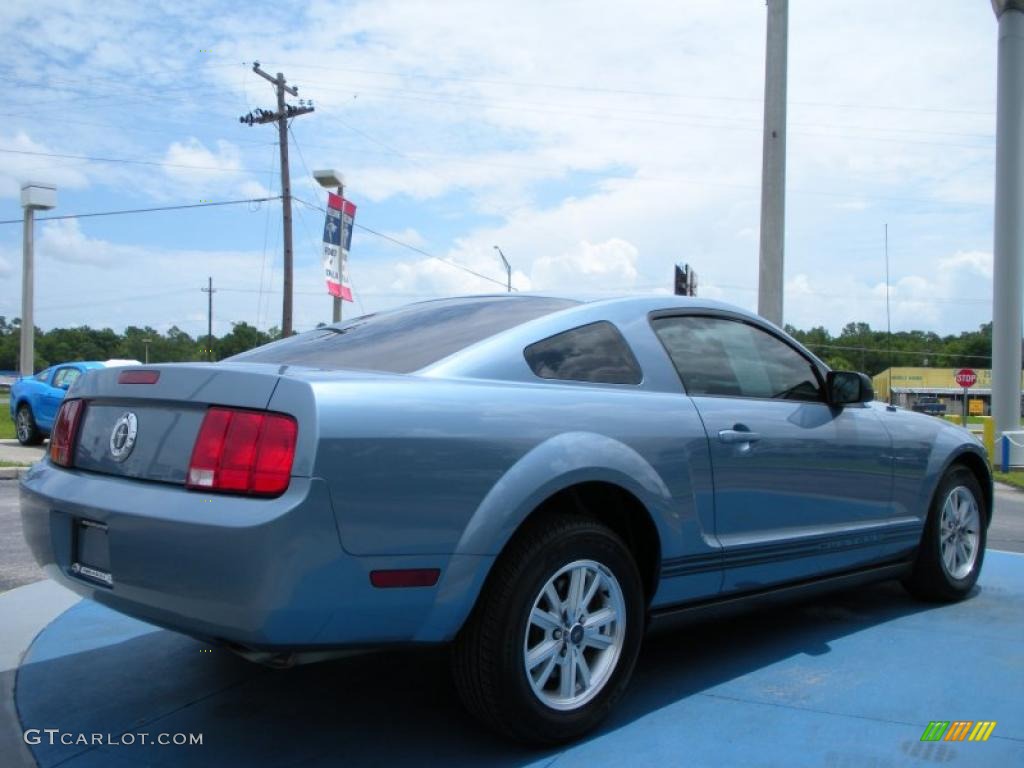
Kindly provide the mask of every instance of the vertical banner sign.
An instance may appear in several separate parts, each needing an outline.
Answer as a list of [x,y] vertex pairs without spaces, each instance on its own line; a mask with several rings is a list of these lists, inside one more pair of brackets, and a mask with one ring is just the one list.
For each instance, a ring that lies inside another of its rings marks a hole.
[[352,293],[347,270],[347,260],[350,247],[356,207],[352,202],[344,200],[336,194],[329,193],[327,212],[323,237],[323,265],[328,293],[349,302],[353,301]]

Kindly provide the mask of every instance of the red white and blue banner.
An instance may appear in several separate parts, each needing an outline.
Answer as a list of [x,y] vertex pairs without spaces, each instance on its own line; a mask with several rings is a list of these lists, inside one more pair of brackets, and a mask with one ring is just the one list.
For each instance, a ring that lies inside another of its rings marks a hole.
[[329,193],[327,212],[323,237],[323,262],[328,293],[349,302],[353,301],[351,287],[348,276],[347,260],[350,247],[356,207],[352,202],[344,200],[336,194]]

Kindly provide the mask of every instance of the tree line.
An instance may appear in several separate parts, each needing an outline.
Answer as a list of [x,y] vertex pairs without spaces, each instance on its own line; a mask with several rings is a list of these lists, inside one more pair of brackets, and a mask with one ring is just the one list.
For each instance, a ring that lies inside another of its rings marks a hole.
[[[35,371],[57,363],[84,360],[133,359],[144,362],[148,358],[150,363],[219,360],[277,339],[280,335],[278,328],[262,331],[244,322],[233,323],[231,331],[208,342],[206,335],[194,337],[175,326],[162,333],[150,327],[128,326],[122,334],[108,328],[96,329],[84,326],[43,331],[37,328],[35,335]],[[18,370],[20,363],[20,321],[17,317],[10,321],[0,315],[0,370]]]
[[866,323],[848,323],[837,336],[820,326],[804,331],[787,325],[785,330],[836,370],[855,370],[874,376],[890,367],[991,368],[992,323],[982,324],[978,330],[943,336],[928,331],[906,331],[889,334],[884,330],[874,330]]
[[[105,360],[114,358],[146,360],[146,347],[151,363],[219,360],[277,339],[280,334],[277,328],[262,331],[244,322],[233,323],[231,331],[208,342],[206,335],[194,337],[173,325],[165,334],[150,327],[128,326],[122,334],[109,329],[94,329],[87,326],[35,331],[35,369],[40,370],[53,364],[78,360]],[[872,329],[867,323],[848,323],[837,336],[820,326],[804,331],[787,325],[787,331],[833,368],[839,370],[858,370],[873,376],[891,366],[967,367],[990,368],[991,323],[980,326],[979,330],[944,336],[924,331],[888,332]],[[0,370],[15,370],[19,367],[20,320],[0,317]]]

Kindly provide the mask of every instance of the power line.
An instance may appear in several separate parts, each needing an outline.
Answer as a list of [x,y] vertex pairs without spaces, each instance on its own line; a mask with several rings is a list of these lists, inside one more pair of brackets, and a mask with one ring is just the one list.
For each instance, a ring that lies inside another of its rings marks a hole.
[[805,346],[811,348],[836,349],[842,350],[868,352],[888,353],[919,356],[930,356],[963,358],[992,360],[991,355],[980,355],[966,354],[951,352],[938,352],[931,350],[890,350],[886,348],[880,348],[825,344],[820,344],[805,342],[800,342]]
[[[310,69],[387,76],[399,78],[451,81],[512,87],[600,93],[697,100],[761,103],[761,97],[753,97],[689,94],[678,92],[603,87],[574,84],[531,82],[476,78],[460,76],[388,71],[321,65],[290,65],[298,69]],[[992,117],[995,112],[987,111],[916,106],[879,105],[834,102],[804,101],[790,101],[791,104],[806,106],[851,109],[865,109],[902,112],[925,112],[945,114],[959,114]]]
[[[408,89],[373,87],[351,87],[346,89],[333,89],[362,94],[369,94],[376,99],[445,104],[451,106],[464,106],[505,111],[560,115],[597,120],[611,120],[658,125],[683,126],[720,130],[760,131],[755,119],[727,115],[692,114],[658,110],[626,110],[616,107],[606,108],[600,105],[581,105],[574,110],[542,103],[486,99],[462,96],[450,97],[433,93]],[[917,144],[974,149],[992,149],[992,144],[967,144],[938,141],[923,141],[913,139],[864,134],[841,129],[856,128],[883,133],[905,133],[917,135],[944,135],[993,140],[992,134],[929,130],[914,128],[886,128],[840,124],[792,122],[792,126],[827,130],[840,129],[836,132],[790,131],[796,135],[837,140],[859,140],[905,144]],[[324,85],[319,88],[332,90]]]
[[[48,221],[97,217],[116,215],[133,214],[199,208],[214,207],[230,205],[268,202],[280,199],[280,195],[270,197],[252,198],[236,200],[207,202],[137,209],[133,209],[50,216],[37,218],[36,221]],[[0,220],[0,225],[23,223],[23,218],[7,220]]]
[[[427,257],[439,261],[448,265],[505,288],[507,282],[490,277],[449,259],[437,256],[417,247],[375,230],[358,223],[354,223],[354,227]],[[296,197],[295,200],[301,204],[325,213],[324,208],[309,203]]]
[[[438,159],[446,159],[459,164],[512,168],[527,170],[548,171],[552,169],[520,164],[487,162],[429,153],[404,153],[335,117],[335,121],[350,130],[387,149],[392,153],[424,169],[427,173],[457,189],[472,195],[474,191],[435,172],[416,159],[415,154]],[[0,149],[0,153],[6,153],[100,162],[121,163],[238,173],[260,174],[270,172],[274,169],[259,170],[244,168],[228,168],[179,164],[128,158],[98,157],[22,150]],[[982,205],[968,202],[949,203],[936,199],[836,192],[808,189],[790,188],[788,194],[837,199],[915,203],[970,206]],[[594,171],[601,178],[646,183],[692,184],[724,188],[751,190],[760,189],[755,185],[738,184],[683,176],[640,176]],[[520,210],[531,208],[529,203],[506,212],[510,215]],[[322,149],[325,145],[307,144]]]
[[46,152],[0,148],[1,153],[57,158],[62,159],[73,159],[86,161],[125,164],[133,164],[199,170],[209,170],[232,173],[252,173],[264,171],[253,171],[243,168],[233,168],[218,166],[206,166],[171,163],[159,161],[125,158],[102,157],[72,154]]

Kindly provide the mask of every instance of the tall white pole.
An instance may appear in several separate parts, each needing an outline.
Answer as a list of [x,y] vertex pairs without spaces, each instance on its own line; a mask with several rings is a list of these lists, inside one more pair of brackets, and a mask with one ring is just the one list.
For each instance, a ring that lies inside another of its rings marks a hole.
[[767,14],[762,187],[761,204],[758,314],[780,327],[783,322],[785,189],[788,13],[788,0],[767,0]]
[[992,414],[997,435],[1004,431],[1018,429],[1020,425],[1022,348],[1022,295],[1024,291],[1024,2],[1011,0],[993,0],[992,4],[998,20],[997,141],[994,234],[992,377]]
[[24,376],[32,376],[34,372],[34,267],[34,208],[27,205],[24,210],[22,288],[21,330],[20,347],[20,373]]

